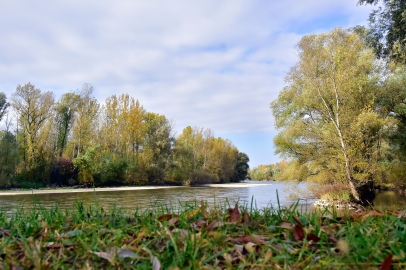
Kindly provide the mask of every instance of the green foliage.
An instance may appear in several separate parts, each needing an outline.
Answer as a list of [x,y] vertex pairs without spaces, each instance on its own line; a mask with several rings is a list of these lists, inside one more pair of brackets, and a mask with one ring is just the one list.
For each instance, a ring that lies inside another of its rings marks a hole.
[[[299,181],[320,174],[324,171],[331,172],[331,180],[338,181],[346,179],[349,185],[354,185],[354,179],[360,181],[370,179],[374,175],[378,162],[378,148],[381,138],[380,133],[387,122],[375,109],[374,104],[378,91],[379,74],[375,74],[374,63],[374,57],[371,50],[367,49],[363,40],[357,35],[349,31],[341,29],[335,29],[328,33],[305,36],[299,43],[299,61],[288,74],[286,80],[288,84],[281,92],[276,100],[271,103],[276,125],[281,131],[274,140],[277,152],[296,161],[295,166],[300,166],[299,173],[294,177]],[[358,197],[354,189],[354,198]]]
[[[138,101],[128,95],[110,96],[102,107],[92,95],[94,88],[89,84],[84,84],[79,92],[64,94],[55,105],[52,92],[43,93],[29,82],[23,86],[18,86],[11,100],[11,104],[18,115],[17,129],[15,134],[7,131],[0,131],[0,187],[4,188],[21,186],[28,187],[51,185],[61,186],[93,183],[98,186],[105,185],[184,184],[188,185],[215,182],[237,182],[246,178],[249,158],[246,154],[240,152],[230,141],[220,138],[214,138],[210,129],[187,127],[178,138],[174,139],[172,123],[163,115],[145,111]],[[11,126],[8,120],[6,125],[7,129]]]
[[8,108],[9,104],[7,103],[6,96],[3,92],[0,92],[0,121],[1,121],[6,112],[7,108]]
[[389,60],[399,64],[406,64],[406,0],[359,0],[359,4],[376,4],[381,3],[382,5],[377,9],[372,11],[369,18],[369,22],[370,30],[367,36],[372,42],[371,43],[377,56],[381,58],[388,58]]

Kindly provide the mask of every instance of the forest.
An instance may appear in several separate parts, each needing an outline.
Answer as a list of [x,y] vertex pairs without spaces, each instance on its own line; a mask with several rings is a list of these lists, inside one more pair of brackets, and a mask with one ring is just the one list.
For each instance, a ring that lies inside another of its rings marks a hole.
[[2,126],[0,133],[0,188],[27,188],[79,186],[160,185],[164,184],[183,185],[195,185],[220,182],[238,182],[245,179],[248,171],[248,156],[237,149],[229,140],[214,136],[211,129],[188,126],[176,137],[172,121],[161,115],[146,111],[139,102],[127,94],[111,96],[102,104],[92,96],[94,91],[92,85],[85,83],[79,90],[63,94],[59,100],[55,100],[55,93],[42,91],[30,83],[17,86],[15,92],[9,97],[0,91],[0,119]]

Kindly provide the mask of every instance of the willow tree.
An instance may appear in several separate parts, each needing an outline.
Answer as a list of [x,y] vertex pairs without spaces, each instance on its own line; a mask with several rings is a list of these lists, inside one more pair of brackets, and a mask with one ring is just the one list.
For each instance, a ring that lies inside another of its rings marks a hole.
[[380,130],[384,124],[374,109],[374,103],[377,80],[374,74],[374,56],[372,51],[365,46],[364,41],[355,34],[343,29],[337,29],[325,34],[304,36],[298,44],[299,54],[299,59],[296,65],[292,67],[286,78],[287,85],[280,93],[277,99],[270,104],[276,121],[275,125],[281,131],[274,140],[277,152],[294,159],[307,166],[312,167],[311,174],[319,174],[326,171],[332,174],[334,180],[344,180],[348,183],[352,196],[357,200],[361,200],[357,186],[358,180],[371,180],[371,174],[370,161],[375,158],[378,136]]

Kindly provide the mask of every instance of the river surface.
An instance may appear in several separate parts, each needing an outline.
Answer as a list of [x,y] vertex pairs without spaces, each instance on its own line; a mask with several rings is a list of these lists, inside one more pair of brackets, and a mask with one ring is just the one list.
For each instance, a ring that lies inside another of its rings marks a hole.
[[[6,195],[5,192],[0,196],[0,205],[3,210],[10,211],[23,207],[30,208],[35,205],[39,204],[47,208],[55,206],[57,203],[62,209],[72,207],[76,201],[83,202],[85,206],[95,205],[106,208],[116,207],[128,210],[142,209],[164,205],[175,210],[179,205],[195,203],[203,200],[211,204],[224,204],[234,206],[235,203],[244,204],[250,207],[262,208],[271,206],[278,207],[278,199],[281,206],[288,206],[297,201],[289,196],[292,190],[297,190],[298,187],[302,189],[306,187],[306,183],[301,183],[297,186],[292,184],[280,182],[246,181],[241,183],[227,184],[218,184],[208,185],[201,187],[154,187],[138,190],[129,190],[125,188],[120,188],[120,190],[110,190],[104,189],[71,190],[67,191],[59,190],[55,193],[47,193],[43,190],[35,190],[22,194]],[[305,207],[313,201],[309,200],[301,200],[304,206],[300,207]]]
[[[169,209],[177,209],[180,205],[198,203],[203,200],[212,205],[217,204],[232,206],[237,203],[256,208],[274,207],[283,206],[287,207],[298,202],[298,197],[291,195],[299,190],[306,190],[306,183],[292,184],[294,183],[280,182],[246,181],[241,183],[208,185],[201,187],[151,187],[107,189],[109,188],[70,190],[35,190],[23,192],[0,192],[0,210],[13,211],[23,208],[30,208],[39,205],[49,208],[58,205],[63,209],[70,208],[77,202],[82,202],[86,206],[97,206],[107,208],[116,207],[131,211],[137,209],[142,209],[165,206]],[[379,209],[386,208],[404,208],[406,204],[406,196],[392,191],[379,193],[373,204]],[[302,193],[299,203],[299,211],[311,211],[313,200],[311,194]]]

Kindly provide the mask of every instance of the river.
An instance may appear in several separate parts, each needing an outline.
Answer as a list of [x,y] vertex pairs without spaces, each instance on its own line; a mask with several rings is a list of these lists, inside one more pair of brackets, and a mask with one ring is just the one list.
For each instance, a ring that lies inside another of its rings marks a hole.
[[[295,184],[284,182],[246,181],[241,183],[221,184],[215,184],[198,187],[144,187],[122,188],[111,189],[107,188],[69,190],[55,190],[51,191],[43,190],[36,190],[21,192],[0,192],[0,206],[2,210],[9,211],[14,211],[20,208],[30,208],[39,204],[47,208],[53,207],[58,204],[63,209],[72,207],[78,201],[82,202],[86,206],[94,206],[103,207],[107,209],[114,206],[131,211],[137,209],[144,209],[150,207],[157,207],[165,206],[171,209],[175,209],[181,204],[191,204],[203,200],[211,204],[227,204],[226,206],[233,206],[235,203],[244,204],[250,207],[262,208],[271,206],[278,207],[278,201],[280,206],[289,206],[297,202],[298,197],[292,197],[291,194],[299,189],[306,190],[306,183]],[[406,196],[405,196],[392,191],[379,194],[375,200],[374,203],[377,208],[385,208],[390,205],[393,208],[403,208],[406,204]],[[313,208],[312,203],[311,194],[307,194],[307,198],[302,198],[299,202],[300,211],[309,211]]]
[[[114,206],[131,211],[137,208],[144,209],[150,207],[164,205],[175,209],[181,204],[199,202],[202,200],[206,201],[210,204],[228,204],[232,207],[235,203],[244,204],[250,207],[263,208],[273,206],[277,207],[278,203],[278,198],[280,206],[289,206],[298,200],[289,197],[292,189],[297,189],[296,185],[282,182],[246,181],[241,183],[221,184],[215,184],[198,187],[140,187],[141,189],[122,188],[118,189],[103,189],[59,190],[55,191],[37,190],[23,192],[0,192],[0,204],[3,210],[9,211],[23,207],[30,208],[34,205],[40,204],[45,207],[49,208],[58,204],[62,209],[72,207],[76,201],[82,201],[85,206],[95,205],[106,208]],[[297,186],[302,189],[306,187],[306,183],[301,183]],[[310,204],[311,200],[302,201],[306,206]]]

